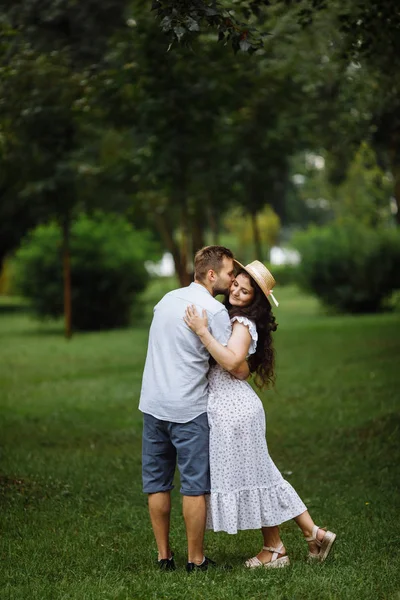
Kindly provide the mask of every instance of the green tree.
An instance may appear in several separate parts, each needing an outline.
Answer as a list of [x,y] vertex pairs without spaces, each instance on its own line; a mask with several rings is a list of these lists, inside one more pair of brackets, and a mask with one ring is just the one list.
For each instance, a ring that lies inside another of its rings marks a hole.
[[126,1],[110,0],[98,7],[92,0],[79,4],[54,1],[44,4],[37,0],[25,2],[1,2],[1,52],[4,64],[0,89],[2,104],[2,156],[5,164],[14,166],[1,181],[5,202],[35,203],[39,208],[32,211],[32,219],[25,220],[29,226],[33,220],[54,216],[62,225],[64,254],[64,280],[66,336],[71,336],[71,302],[69,232],[75,208],[81,202],[80,183],[83,173],[79,165],[82,116],[88,109],[86,99],[93,75],[101,63],[108,37],[115,26],[122,25]]
[[[232,0],[224,2],[208,2],[194,0],[183,3],[178,0],[170,2],[159,1],[152,4],[161,18],[161,27],[169,31],[173,39],[188,42],[206,28],[215,30],[221,40],[230,35],[234,49],[255,51],[263,45],[268,52],[271,39],[278,37],[283,41],[282,47],[288,48],[285,39],[289,36],[298,55],[297,70],[291,70],[292,78],[309,71],[308,83],[303,77],[306,103],[310,100],[311,113],[315,118],[309,129],[308,137],[314,145],[331,149],[330,173],[333,181],[337,183],[344,179],[349,165],[361,142],[366,139],[374,148],[383,167],[390,168],[393,178],[393,186],[397,207],[397,220],[400,224],[400,13],[397,0],[389,0],[383,3],[379,0],[334,0],[327,2],[320,0],[272,0],[264,1]],[[312,37],[314,49],[308,44]]]
[[188,2],[161,0],[153,0],[152,6],[160,20],[160,25],[163,31],[169,34],[171,44],[175,42],[189,44],[193,42],[193,38],[202,30],[213,29],[218,32],[218,41],[223,40],[230,43],[234,51],[253,52],[262,47],[263,43],[262,36],[255,26],[264,6],[270,3],[262,0],[248,0],[225,2],[194,0]]
[[392,183],[390,179],[377,164],[374,151],[364,142],[356,153],[347,173],[346,179],[337,189],[335,207],[337,216],[342,219],[350,217],[366,225],[375,227],[390,222],[390,204]]
[[257,224],[259,228],[259,238],[254,236],[254,224],[253,217],[248,213],[243,213],[243,211],[239,206],[227,212],[223,222],[225,228],[237,241],[237,245],[234,249],[240,256],[241,262],[252,262],[254,255],[258,259],[269,260],[269,252],[270,248],[278,243],[280,230],[280,220],[278,216],[268,204],[257,214]]
[[[137,297],[145,288],[149,278],[144,265],[146,259],[153,258],[154,254],[153,244],[146,233],[135,231],[124,217],[97,212],[91,217],[79,215],[72,225],[71,238],[71,254],[73,271],[72,294],[76,309],[73,314],[73,327],[77,330],[98,330],[129,325],[133,306],[138,307]],[[48,224],[39,226],[26,237],[16,254],[14,263],[17,285],[24,296],[29,299],[36,315],[40,318],[59,318],[63,313],[63,287],[61,263],[61,249],[62,233],[58,224],[54,222]]]
[[125,191],[131,198],[132,207],[130,213],[134,221],[144,220],[156,229],[165,246],[173,255],[178,276],[183,285],[190,281],[190,256],[205,243],[205,230],[209,228],[217,239],[220,216],[231,198],[230,187],[231,181],[228,148],[230,136],[226,118],[235,98],[236,71],[243,66],[221,47],[216,46],[206,37],[197,39],[197,48],[191,49],[180,47],[173,52],[165,53],[165,37],[147,14],[135,13],[134,37],[117,33],[108,57],[108,68],[100,76],[93,102],[104,107],[104,118],[122,139],[131,139],[131,157],[122,161]]

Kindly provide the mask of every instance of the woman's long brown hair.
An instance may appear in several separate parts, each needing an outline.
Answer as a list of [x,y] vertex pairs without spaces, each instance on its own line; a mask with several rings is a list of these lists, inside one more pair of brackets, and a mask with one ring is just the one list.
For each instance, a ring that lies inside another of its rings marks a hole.
[[237,273],[247,277],[254,291],[254,297],[250,305],[246,307],[231,306],[227,297],[225,304],[231,318],[235,316],[243,316],[255,322],[258,334],[258,338],[256,352],[248,357],[248,362],[249,368],[251,373],[255,373],[255,384],[260,389],[273,385],[275,380],[275,353],[273,345],[272,334],[277,328],[277,324],[268,300],[257,284],[249,275],[246,271],[242,270]]

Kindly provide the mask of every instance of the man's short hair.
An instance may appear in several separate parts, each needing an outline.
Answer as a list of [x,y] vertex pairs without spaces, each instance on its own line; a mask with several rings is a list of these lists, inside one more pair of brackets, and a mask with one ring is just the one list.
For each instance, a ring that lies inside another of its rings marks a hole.
[[204,247],[197,252],[194,259],[195,279],[203,282],[207,273],[210,269],[214,270],[218,275],[222,265],[224,256],[225,257],[233,260],[233,253],[228,248],[221,246],[213,245]]

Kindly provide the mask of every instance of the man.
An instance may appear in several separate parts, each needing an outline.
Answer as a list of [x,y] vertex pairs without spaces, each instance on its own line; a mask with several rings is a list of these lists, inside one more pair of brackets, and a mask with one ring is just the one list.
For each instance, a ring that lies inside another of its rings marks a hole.
[[[214,562],[204,556],[203,548],[206,514],[205,496],[210,490],[208,445],[209,441],[209,430],[206,410],[207,406],[209,355],[200,340],[186,325],[183,319],[186,307],[194,304],[200,312],[206,309],[210,330],[216,339],[226,346],[231,334],[231,326],[227,309],[214,297],[228,292],[234,278],[233,254],[229,249],[219,246],[209,246],[197,251],[195,258],[195,281],[187,287],[172,291],[164,296],[154,309],[154,315],[150,331],[147,355],[143,378],[139,409],[144,413],[143,438],[143,491],[148,494],[149,509],[152,526],[158,549],[158,566],[164,570],[174,570],[175,566],[169,542],[171,502],[170,495],[177,462],[180,474],[183,499],[183,513],[186,529],[188,549],[187,571],[205,570]],[[245,379],[248,375],[247,366],[238,367],[235,376]]]

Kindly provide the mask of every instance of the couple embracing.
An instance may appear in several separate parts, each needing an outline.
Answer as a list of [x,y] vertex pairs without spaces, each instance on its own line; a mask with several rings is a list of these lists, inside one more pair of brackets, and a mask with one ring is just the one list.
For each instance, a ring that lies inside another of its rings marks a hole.
[[[315,525],[303,502],[290,484],[285,481],[269,455],[266,439],[265,413],[260,399],[246,380],[252,372],[259,389],[274,381],[274,354],[272,336],[277,327],[270,303],[275,280],[263,264],[256,260],[245,267],[235,260],[231,251],[221,246],[209,246],[197,251],[194,262],[195,280],[189,286],[167,293],[155,307],[150,333],[139,408],[143,413],[143,491],[147,493],[151,522],[158,550],[158,567],[163,570],[175,570],[175,563],[169,541],[171,502],[170,496],[176,465],[179,471],[188,549],[187,572],[204,571],[217,563],[204,555],[203,543],[205,528],[235,534],[238,530],[261,529],[263,540],[262,551],[244,562],[247,568],[271,568],[288,566],[289,559],[279,533],[279,524],[294,518],[308,543],[310,560],[322,562],[328,556],[336,535]],[[224,305],[214,298],[220,294],[227,296]]]

